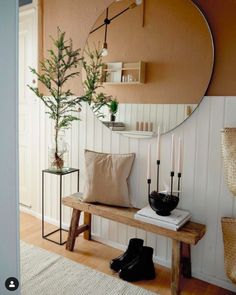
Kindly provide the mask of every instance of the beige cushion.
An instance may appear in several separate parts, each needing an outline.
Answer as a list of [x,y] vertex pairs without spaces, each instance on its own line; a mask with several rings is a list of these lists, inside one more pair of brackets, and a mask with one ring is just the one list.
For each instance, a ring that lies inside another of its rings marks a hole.
[[127,182],[131,171],[132,166],[135,156],[136,155],[132,153],[128,154],[111,154],[101,153],[85,150],[85,183],[83,197],[83,202],[98,203],[117,206],[127,207],[131,207],[129,195],[128,184]]

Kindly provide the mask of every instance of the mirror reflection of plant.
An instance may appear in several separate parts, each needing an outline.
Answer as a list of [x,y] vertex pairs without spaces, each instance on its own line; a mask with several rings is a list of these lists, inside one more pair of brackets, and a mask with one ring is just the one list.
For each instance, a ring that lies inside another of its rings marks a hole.
[[62,156],[58,150],[58,134],[61,128],[69,128],[73,120],[79,120],[79,116],[74,115],[80,111],[79,105],[81,106],[80,102],[86,100],[86,97],[82,97],[74,96],[70,89],[65,89],[67,81],[79,75],[80,71],[77,69],[82,59],[80,56],[80,49],[73,50],[73,43],[71,39],[65,41],[65,32],[61,32],[59,28],[57,30],[57,39],[51,38],[54,48],[49,50],[49,57],[44,59],[40,64],[40,72],[37,72],[35,68],[30,68],[32,73],[37,76],[38,81],[42,83],[46,88],[50,95],[49,97],[40,92],[39,88],[28,85],[28,86],[44,103],[48,110],[46,113],[50,115],[48,116],[55,121],[55,166],[59,169],[63,168],[64,161]]
[[84,53],[85,53],[85,57],[82,62],[83,64],[83,68],[86,74],[86,78],[84,82],[85,94],[88,100],[87,100],[96,116],[100,118],[104,118],[105,116],[101,109],[105,106],[109,108],[110,113],[113,108],[116,114],[118,108],[118,104],[117,100],[112,97],[111,95],[107,95],[103,92],[98,92],[98,89],[102,87],[102,83],[105,79],[104,75],[108,75],[103,72],[103,69],[105,66],[102,59],[102,49],[99,44],[98,46],[94,45],[94,49],[92,51],[87,43]]
[[117,113],[118,109],[118,104],[119,104],[117,100],[116,99],[112,100],[109,104],[109,107],[110,113],[115,114]]

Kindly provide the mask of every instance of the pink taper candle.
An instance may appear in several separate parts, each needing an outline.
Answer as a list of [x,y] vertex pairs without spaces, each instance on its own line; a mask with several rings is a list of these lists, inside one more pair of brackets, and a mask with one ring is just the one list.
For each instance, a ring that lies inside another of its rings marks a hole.
[[149,142],[148,149],[148,155],[147,170],[147,179],[151,179],[151,145]]
[[175,155],[174,146],[174,134],[172,134],[172,138],[171,151],[171,172],[174,172],[174,164],[175,160],[174,153]]
[[160,126],[158,126],[157,141],[157,160],[160,160]]

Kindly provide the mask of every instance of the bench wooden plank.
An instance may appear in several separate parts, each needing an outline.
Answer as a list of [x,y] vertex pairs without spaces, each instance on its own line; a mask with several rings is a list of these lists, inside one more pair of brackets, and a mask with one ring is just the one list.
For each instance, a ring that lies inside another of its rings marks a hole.
[[70,251],[73,251],[76,238],[77,234],[77,230],[79,222],[81,212],[75,209],[73,209],[71,221],[71,225],[69,230],[68,237],[66,245],[66,249]]
[[180,292],[180,281],[181,271],[180,267],[181,257],[181,242],[177,241],[178,240],[173,240],[172,243],[172,260],[171,279],[171,294],[179,294]]
[[109,219],[118,222],[142,229],[146,231],[161,235],[181,242],[189,244],[194,245],[204,236],[206,229],[205,225],[200,224],[196,223],[190,221],[185,225],[178,231],[175,231],[154,225],[146,223],[142,221],[134,219],[134,214],[140,209],[130,208],[125,208],[115,207],[97,204],[93,204],[81,202],[77,194],[63,198],[62,202],[66,206],[82,211]]
[[91,239],[91,214],[87,212],[84,212],[84,223],[86,226],[87,224],[89,228],[87,229],[89,230],[84,231],[84,239],[89,240]]
[[[172,239],[172,245],[171,288],[171,295],[179,295],[181,292],[180,284],[181,280],[181,274],[187,277],[191,277],[191,263],[190,244],[195,245],[204,235],[206,230],[205,225],[192,222],[189,222],[178,231],[175,231],[150,224],[134,219],[134,214],[140,209],[130,208],[124,208],[95,204],[81,202],[80,198],[81,194],[77,193],[71,196],[63,198],[62,202],[66,206],[73,208],[73,212],[71,220],[70,228],[66,247],[69,251],[73,251],[76,237],[80,233],[84,232],[84,239],[90,239],[91,235],[91,214],[97,215],[118,222],[143,229],[143,230],[164,236]],[[81,212],[84,212],[84,225],[79,226],[79,221]]]

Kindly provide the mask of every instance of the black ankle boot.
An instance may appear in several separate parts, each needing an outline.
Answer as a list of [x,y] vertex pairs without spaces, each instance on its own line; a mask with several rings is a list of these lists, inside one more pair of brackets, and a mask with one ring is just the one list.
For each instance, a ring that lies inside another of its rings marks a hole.
[[152,258],[153,254],[153,248],[144,246],[142,249],[141,254],[132,262],[122,268],[119,273],[120,278],[127,281],[131,282],[143,280],[150,280],[155,278],[155,271],[153,262]]
[[126,265],[131,262],[138,256],[139,256],[142,250],[143,242],[145,242],[141,239],[135,238],[131,238],[133,239],[130,239],[128,247],[126,251],[120,256],[110,261],[110,268],[117,272],[121,269]]

